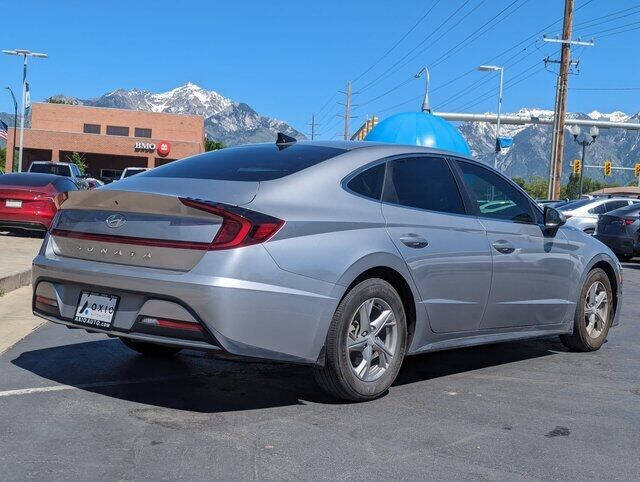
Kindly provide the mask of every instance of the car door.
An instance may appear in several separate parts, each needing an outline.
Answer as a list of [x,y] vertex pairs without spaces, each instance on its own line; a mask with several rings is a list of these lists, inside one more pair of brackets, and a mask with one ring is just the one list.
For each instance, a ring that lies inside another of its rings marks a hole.
[[559,234],[557,238],[545,235],[531,201],[511,182],[494,172],[478,164],[459,160],[457,164],[465,184],[476,206],[478,218],[486,230],[493,258],[491,290],[481,328],[486,329],[521,327],[559,323],[565,320],[569,309],[573,304],[569,297],[568,278],[571,271],[571,262],[563,235]]
[[478,330],[490,288],[492,259],[484,228],[475,216],[467,214],[463,198],[448,163],[442,156],[414,156],[391,159],[387,164],[382,207],[389,234],[408,267],[421,295],[421,305],[425,307],[432,331],[440,333],[473,331]]

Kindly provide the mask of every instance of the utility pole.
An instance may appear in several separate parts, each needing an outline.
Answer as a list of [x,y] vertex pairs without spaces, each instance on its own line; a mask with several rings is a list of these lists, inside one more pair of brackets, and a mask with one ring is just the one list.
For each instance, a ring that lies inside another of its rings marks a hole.
[[550,174],[549,199],[559,199],[561,187],[562,167],[564,144],[564,134],[569,72],[571,64],[571,45],[578,45],[593,46],[593,41],[589,42],[575,41],[571,40],[573,15],[574,11],[574,0],[565,0],[564,16],[562,38],[560,39],[544,37],[543,41],[561,43],[560,71],[556,89],[556,104],[554,110],[554,128],[552,142],[552,154],[550,162]]
[[351,96],[356,93],[352,92],[351,81],[347,81],[346,91],[339,91],[346,96],[345,104],[338,103],[345,106],[345,111],[344,118],[345,120],[343,138],[345,140],[349,140],[349,122],[350,118],[357,117],[350,115],[351,108],[356,106],[351,104]]
[[311,123],[306,125],[310,125],[311,127],[311,132],[310,134],[311,140],[315,140],[315,128],[320,124],[316,124],[315,119],[315,114],[312,114],[311,119]]
[[13,143],[13,147],[11,155],[12,171],[16,168],[15,160],[16,144],[17,120],[17,101],[14,93],[10,86],[5,87],[11,94],[14,105],[14,122]]

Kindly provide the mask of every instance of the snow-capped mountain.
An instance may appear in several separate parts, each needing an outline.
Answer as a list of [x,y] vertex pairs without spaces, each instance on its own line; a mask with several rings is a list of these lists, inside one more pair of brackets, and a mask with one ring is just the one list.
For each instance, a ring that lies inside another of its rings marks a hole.
[[[511,177],[519,176],[530,178],[534,176],[547,177],[551,150],[552,125],[528,124],[530,125],[501,125],[501,136],[513,137],[513,146],[505,153],[498,154],[498,168]],[[640,131],[616,129],[600,129],[600,133],[595,143],[588,147],[586,153],[586,164],[602,165],[605,160],[611,160],[614,166],[632,167],[636,162],[640,162]],[[495,124],[474,122],[462,122],[458,127],[472,149],[473,156],[489,164],[493,164],[495,139]],[[620,111],[605,113],[593,111],[587,114],[581,113],[568,113],[567,117],[572,118],[602,120],[609,120],[615,122],[640,122],[640,114],[630,115]],[[581,157],[581,149],[567,129],[565,133],[563,172],[565,178],[569,175],[572,160]],[[523,108],[517,112],[505,114],[541,117],[553,117],[553,111],[533,108]],[[615,171],[607,181],[626,184],[631,181],[631,173]],[[585,176],[603,180],[602,170],[586,169]],[[588,134],[588,126],[584,126],[583,132]]]
[[165,112],[201,115],[205,117],[205,130],[210,138],[223,142],[227,145],[234,145],[274,140],[278,131],[304,140],[304,135],[283,121],[260,115],[248,105],[244,103],[238,103],[212,90],[207,90],[193,83],[189,82],[166,92],[156,93],[145,90],[133,89],[129,90],[119,89],[105,94],[95,99],[83,100],[59,95],[53,97],[66,102],[99,107],[108,107],[157,112]]

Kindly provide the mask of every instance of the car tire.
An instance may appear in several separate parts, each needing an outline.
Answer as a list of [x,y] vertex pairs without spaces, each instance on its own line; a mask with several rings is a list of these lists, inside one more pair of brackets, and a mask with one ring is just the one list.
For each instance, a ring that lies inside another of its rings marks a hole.
[[368,401],[379,397],[386,393],[398,374],[406,352],[407,338],[407,324],[404,306],[398,292],[385,280],[374,278],[360,282],[345,295],[335,312],[326,337],[324,366],[313,368],[315,380],[323,390],[338,398],[351,401]]
[[181,348],[177,347],[162,345],[146,342],[138,341],[127,338],[120,338],[122,343],[129,348],[145,356],[160,357],[170,357],[180,352]]
[[598,350],[605,341],[613,318],[613,294],[610,281],[607,275],[602,269],[596,268],[589,273],[581,291],[574,318],[574,329],[572,335],[561,335],[560,340],[569,350],[585,352]]

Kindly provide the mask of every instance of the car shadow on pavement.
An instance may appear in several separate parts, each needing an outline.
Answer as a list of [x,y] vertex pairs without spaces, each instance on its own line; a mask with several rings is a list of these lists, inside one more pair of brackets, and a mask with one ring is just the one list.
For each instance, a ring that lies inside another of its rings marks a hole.
[[[315,383],[309,366],[254,361],[231,361],[187,350],[170,359],[156,359],[138,355],[122,345],[118,340],[109,339],[65,345],[22,352],[11,363],[38,376],[60,384],[110,397],[158,407],[203,413],[249,410],[303,404],[307,402],[338,404],[343,402],[324,394]],[[459,349],[408,357],[394,386],[420,382],[479,369],[550,355],[565,350],[553,338],[523,342],[516,342]]]

